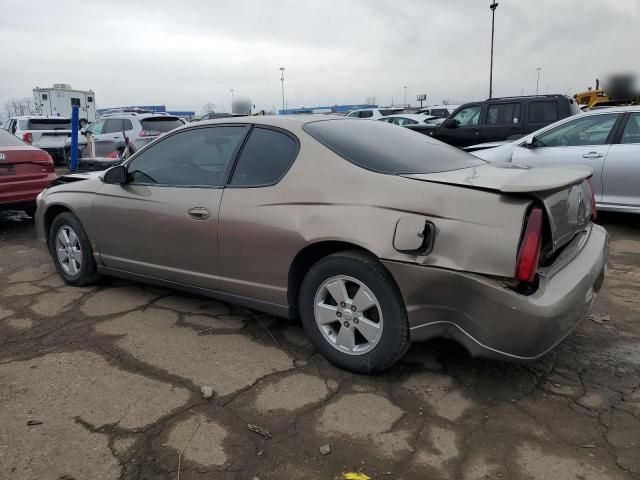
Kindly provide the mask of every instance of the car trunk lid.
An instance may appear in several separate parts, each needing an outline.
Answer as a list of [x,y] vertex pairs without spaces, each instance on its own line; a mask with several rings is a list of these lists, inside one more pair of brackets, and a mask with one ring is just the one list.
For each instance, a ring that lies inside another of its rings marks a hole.
[[27,127],[27,132],[30,138],[23,138],[23,140],[28,141],[32,144],[41,148],[63,148],[67,137],[71,136],[71,120],[63,118],[41,118],[39,119],[29,119]]
[[425,174],[408,174],[403,177],[422,181],[448,184],[509,194],[529,196],[536,199],[544,205],[550,228],[551,240],[547,254],[552,254],[571,241],[575,234],[586,229],[591,220],[592,204],[592,195],[588,180],[592,174],[591,168],[582,166],[557,168],[553,167],[533,168],[520,166],[509,163],[491,163],[468,168],[445,172]]
[[45,152],[36,148],[25,146],[0,146],[0,202],[14,197],[16,192],[23,190],[25,184],[31,181],[35,181],[40,180],[55,172],[53,162],[50,156]]

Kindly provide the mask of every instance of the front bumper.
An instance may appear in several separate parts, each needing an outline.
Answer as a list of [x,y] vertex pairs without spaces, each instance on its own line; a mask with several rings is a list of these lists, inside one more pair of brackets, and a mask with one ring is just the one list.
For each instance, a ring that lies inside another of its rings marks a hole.
[[398,283],[407,307],[412,341],[419,341],[437,337],[452,338],[466,347],[473,356],[518,360],[532,360],[545,354],[559,343],[584,319],[603,281],[609,247],[607,230],[594,224],[588,231],[574,241],[550,267],[539,272],[539,286],[535,293],[527,296],[512,291],[496,280],[474,274],[388,261],[383,262]]

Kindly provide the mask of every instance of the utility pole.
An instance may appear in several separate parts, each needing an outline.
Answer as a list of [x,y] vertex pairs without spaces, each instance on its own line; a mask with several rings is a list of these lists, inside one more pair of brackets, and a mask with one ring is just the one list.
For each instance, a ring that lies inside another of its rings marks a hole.
[[539,93],[539,87],[540,73],[542,69],[541,67],[537,67],[537,74],[536,91],[536,95],[540,94]]
[[493,3],[489,6],[492,13],[491,43],[490,66],[490,76],[489,95],[489,99],[493,98],[492,97],[493,69],[494,44],[494,37],[495,15],[495,11],[499,4],[493,0]]
[[231,97],[231,109],[230,113],[233,113],[233,106],[234,92],[234,88],[230,89]]
[[284,75],[285,67],[280,67],[279,69],[281,72],[281,76],[282,96],[282,104],[283,114],[285,113],[284,110],[286,110],[285,102],[284,83]]
[[406,109],[407,103],[407,86],[402,87],[404,88],[404,105]]

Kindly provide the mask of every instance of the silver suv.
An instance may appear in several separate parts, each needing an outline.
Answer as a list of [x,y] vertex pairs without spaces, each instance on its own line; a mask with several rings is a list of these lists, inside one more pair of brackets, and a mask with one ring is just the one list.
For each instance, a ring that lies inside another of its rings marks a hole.
[[160,136],[184,124],[179,117],[163,114],[125,112],[123,113],[110,113],[102,116],[83,130],[79,140],[80,145],[86,145],[86,134],[90,133],[94,140],[94,156],[99,157],[113,156],[119,149],[125,146],[125,137],[128,141],[131,153],[135,152]]

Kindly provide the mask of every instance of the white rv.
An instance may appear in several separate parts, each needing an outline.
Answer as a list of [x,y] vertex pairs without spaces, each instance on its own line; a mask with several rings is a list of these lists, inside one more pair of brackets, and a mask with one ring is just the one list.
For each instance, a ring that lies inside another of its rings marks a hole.
[[96,118],[95,95],[93,91],[72,90],[70,85],[66,84],[54,84],[52,88],[42,88],[36,87],[33,91],[34,101],[37,115],[48,116],[58,116],[70,118],[72,106],[78,106],[80,123],[83,127],[89,123],[94,122]]

